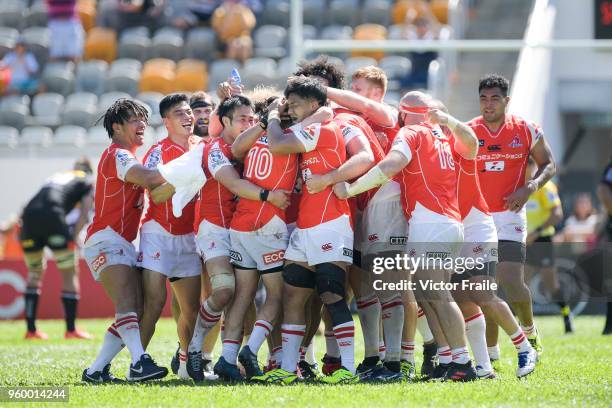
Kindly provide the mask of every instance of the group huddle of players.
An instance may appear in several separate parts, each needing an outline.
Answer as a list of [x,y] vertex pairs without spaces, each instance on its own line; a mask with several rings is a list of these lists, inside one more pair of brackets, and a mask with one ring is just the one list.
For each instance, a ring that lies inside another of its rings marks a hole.
[[[452,116],[441,102],[422,92],[406,92],[397,108],[383,103],[388,78],[379,67],[363,67],[352,74],[351,90],[343,90],[343,72],[324,57],[301,64],[282,92],[260,87],[248,96],[233,79],[218,86],[221,101],[216,107],[205,93],[169,95],[162,100],[159,109],[169,136],[151,147],[141,164],[134,151],[143,144],[148,115],[146,109],[136,101],[121,99],[108,108],[103,121],[112,143],[100,158],[95,189],[94,217],[82,251],[94,277],[101,282],[116,308],[115,322],[108,328],[98,357],[83,373],[82,380],[93,383],[119,381],[110,373],[110,363],[125,345],[132,356],[128,380],[139,381],[162,378],[169,373],[145,352],[166,299],[166,277],[172,288],[179,346],[171,367],[180,378],[204,381],[210,369],[223,381],[289,384],[307,380],[333,384],[412,380],[415,376],[415,334],[418,328],[425,341],[421,376],[431,379],[465,381],[495,377],[494,362],[499,359],[498,326],[508,335],[517,349],[517,378],[532,373],[543,349],[533,319],[530,292],[523,279],[526,231],[524,204],[532,193],[554,176],[555,166],[539,126],[507,112],[509,81],[497,75],[485,76],[478,85],[481,116],[465,124]],[[422,268],[411,273],[389,271],[414,282],[482,282],[496,278],[515,311],[492,290],[466,291],[432,290],[417,285],[414,291],[373,290],[373,258],[398,254],[439,258],[479,256],[485,263],[460,274],[440,268]],[[202,357],[203,344],[222,318],[222,354],[214,365]],[[308,353],[321,319],[325,325],[326,350],[321,375]],[[347,302],[355,296],[366,353],[362,362],[355,366],[355,325]],[[266,296],[253,318],[248,318],[261,279]],[[256,356],[266,340],[269,350],[268,364],[263,370]],[[538,165],[536,173],[525,175],[530,155]],[[142,218],[144,189],[150,197],[148,210]],[[140,232],[140,250],[131,243]],[[474,358],[474,365],[467,348],[468,341]]]

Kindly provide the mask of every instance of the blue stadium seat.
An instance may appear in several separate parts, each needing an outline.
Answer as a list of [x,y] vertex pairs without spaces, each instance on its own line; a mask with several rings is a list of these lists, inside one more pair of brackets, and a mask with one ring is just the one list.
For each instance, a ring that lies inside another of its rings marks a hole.
[[42,83],[45,85],[48,92],[54,92],[66,95],[73,92],[75,80],[74,71],[74,62],[51,62],[46,64],[42,74]]
[[0,124],[14,127],[21,130],[25,125],[26,120],[30,113],[30,98],[26,95],[17,95],[4,97],[0,101]]
[[284,27],[275,25],[263,25],[256,29],[253,35],[254,41],[254,53],[256,57],[283,58],[287,53],[286,47],[287,43],[287,31]]
[[49,92],[35,95],[32,102],[32,124],[37,125],[54,127],[60,125],[60,115],[64,102],[64,98],[62,94]]
[[86,128],[93,126],[95,121],[98,119],[97,112],[98,96],[92,93],[82,92],[72,94],[67,97],[63,112],[62,113],[62,123],[66,125],[74,125]]

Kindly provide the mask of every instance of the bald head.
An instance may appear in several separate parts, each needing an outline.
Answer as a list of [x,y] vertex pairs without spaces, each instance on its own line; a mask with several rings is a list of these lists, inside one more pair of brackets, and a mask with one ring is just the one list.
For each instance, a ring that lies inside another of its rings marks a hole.
[[432,100],[431,96],[425,93],[418,91],[410,91],[403,96],[400,101],[400,109],[403,107],[412,107],[416,108],[423,107],[429,107]]
[[403,126],[415,125],[425,121],[427,112],[431,106],[433,98],[427,94],[419,91],[409,91],[401,98],[399,106],[401,122]]

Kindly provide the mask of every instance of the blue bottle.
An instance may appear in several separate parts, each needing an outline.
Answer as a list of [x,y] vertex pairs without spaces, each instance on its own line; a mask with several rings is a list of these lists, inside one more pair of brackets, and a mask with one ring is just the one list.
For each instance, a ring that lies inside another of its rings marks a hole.
[[240,86],[241,84],[241,78],[237,69],[238,68],[233,68],[231,72],[230,76],[234,81],[234,83],[236,86]]

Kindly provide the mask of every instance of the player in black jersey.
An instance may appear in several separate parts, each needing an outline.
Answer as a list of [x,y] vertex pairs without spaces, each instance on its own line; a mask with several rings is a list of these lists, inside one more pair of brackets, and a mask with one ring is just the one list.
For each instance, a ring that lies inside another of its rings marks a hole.
[[[35,321],[43,274],[45,267],[44,250],[45,246],[52,251],[58,268],[62,274],[63,280],[61,297],[65,312],[66,330],[65,338],[90,339],[91,335],[75,328],[75,321],[79,296],[79,288],[74,240],[88,220],[88,214],[93,204],[93,184],[91,163],[84,157],[76,162],[73,170],[53,174],[24,208],[21,218],[21,228],[20,239],[29,273],[27,287],[24,295],[27,326],[26,339],[47,339],[47,335],[36,329]],[[73,229],[69,228],[65,216],[77,206],[80,206],[80,216]]]

